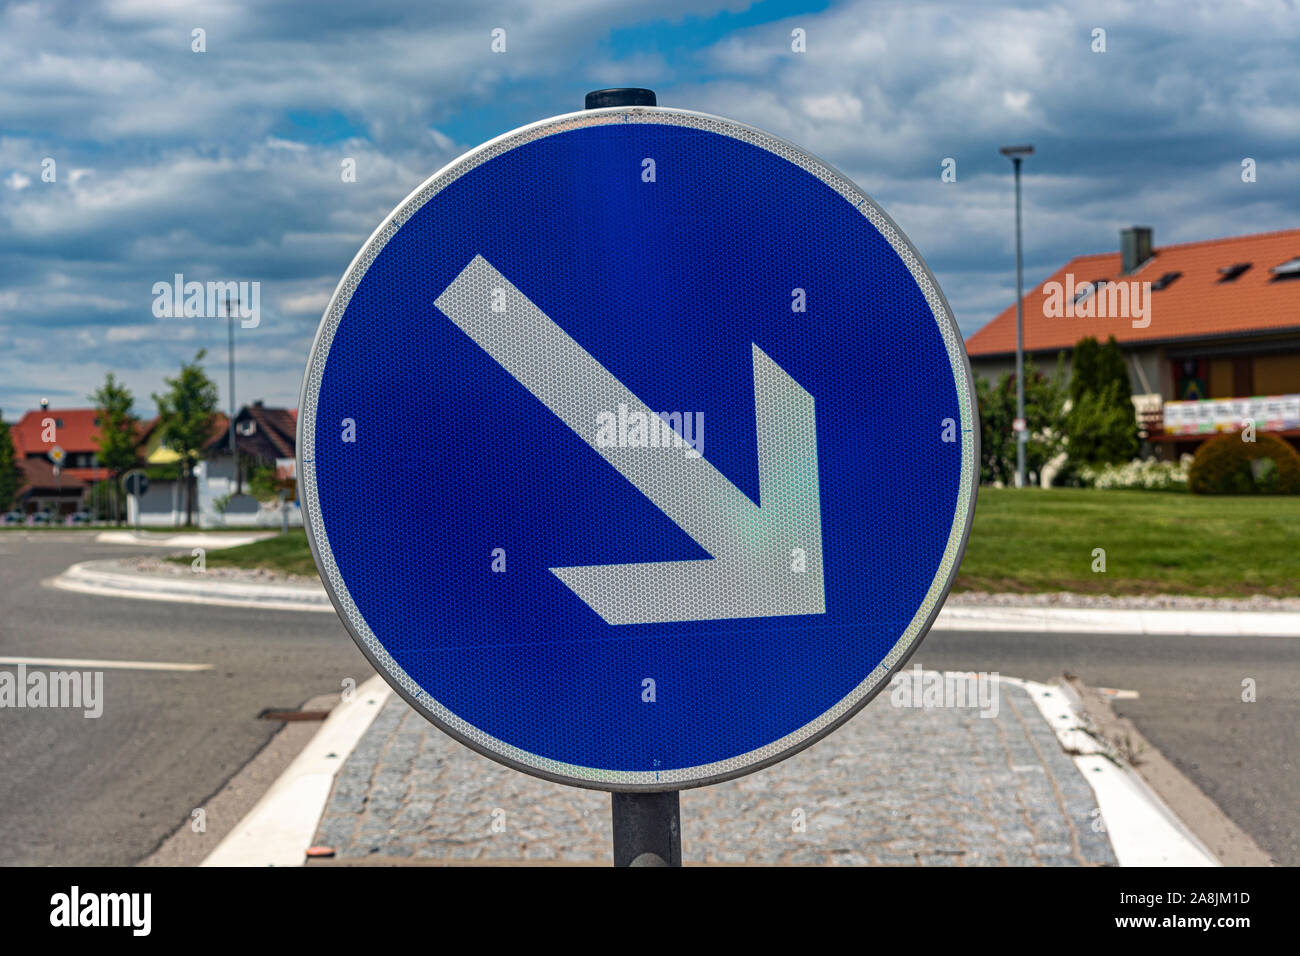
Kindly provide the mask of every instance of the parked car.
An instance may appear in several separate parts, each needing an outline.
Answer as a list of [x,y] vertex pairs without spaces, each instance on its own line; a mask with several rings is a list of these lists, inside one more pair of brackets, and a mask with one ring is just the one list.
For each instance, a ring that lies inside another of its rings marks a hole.
[[0,524],[22,524],[25,517],[23,513],[19,511],[11,511],[0,515]]
[[75,525],[88,524],[92,523],[94,519],[92,514],[87,511],[77,511],[67,516],[66,520],[66,524],[71,525]]
[[47,525],[51,523],[51,519],[49,514],[45,512],[36,512],[27,516],[26,522],[28,526],[41,525]]

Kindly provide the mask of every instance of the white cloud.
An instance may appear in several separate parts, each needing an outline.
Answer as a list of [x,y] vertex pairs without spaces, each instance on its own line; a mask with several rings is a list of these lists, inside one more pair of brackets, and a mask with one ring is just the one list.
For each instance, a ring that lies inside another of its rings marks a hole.
[[[1156,227],[1157,243],[1291,226],[1300,222],[1299,112],[1294,109],[1294,51],[1300,32],[1292,4],[1262,0],[1237,16],[1210,2],[1188,3],[1171,19],[1167,7],[1106,0],[1087,9],[999,2],[834,2],[824,10],[748,26],[703,42],[712,11],[748,9],[749,1],[634,0],[614,6],[595,0],[406,5],[385,0],[345,5],[220,2],[196,8],[153,0],[115,0],[109,3],[18,4],[0,8],[0,112],[7,116],[0,152],[0,290],[7,345],[0,359],[0,402],[41,389],[84,397],[85,383],[114,366],[143,397],[203,345],[224,358],[224,325],[150,321],[151,285],[179,271],[194,277],[262,281],[264,325],[239,341],[241,393],[291,405],[315,324],[344,267],[391,208],[436,169],[478,141],[540,117],[577,108],[587,85],[651,84],[666,105],[718,113],[768,129],[822,156],[869,191],[910,235],[938,276],[967,332],[1010,302],[1013,231],[1009,164],[996,151],[1005,142],[1032,141],[1039,151],[1025,166],[1026,284],[1074,254],[1114,249],[1118,227],[1139,220]],[[489,30],[500,24],[508,30],[508,54],[491,54]],[[39,184],[40,159],[58,159],[58,182]],[[1258,183],[1240,183],[1240,157],[1258,160]],[[1090,53],[1091,27],[1108,30],[1108,53]],[[208,53],[189,52],[193,26],[208,30]],[[943,157],[957,159],[957,183],[938,180]],[[791,52],[790,30],[807,30],[807,53]],[[356,159],[356,183],[341,181],[340,160]]]
[[281,310],[287,315],[298,316],[304,315],[317,316],[322,315],[332,295],[332,289],[328,291],[309,293],[286,297],[280,301]]
[[1031,100],[1031,94],[1026,91],[1009,91],[1004,91],[1002,99],[1005,107],[1011,112],[1023,114]]
[[856,122],[861,120],[863,103],[859,98],[850,94],[838,93],[808,96],[802,98],[802,105],[805,113],[814,120],[824,120],[836,122]]

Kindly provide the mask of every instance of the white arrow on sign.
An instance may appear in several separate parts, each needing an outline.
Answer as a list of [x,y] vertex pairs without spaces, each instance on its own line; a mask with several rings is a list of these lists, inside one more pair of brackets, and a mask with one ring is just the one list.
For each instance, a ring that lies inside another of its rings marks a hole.
[[681,447],[630,447],[597,443],[597,417],[622,405],[651,419],[657,415],[481,256],[477,256],[435,301],[440,310],[701,546],[713,559],[551,568],[552,572],[609,624],[656,623],[825,613],[814,398],[756,346],[752,346],[761,508],[756,505],[703,457],[685,455]]

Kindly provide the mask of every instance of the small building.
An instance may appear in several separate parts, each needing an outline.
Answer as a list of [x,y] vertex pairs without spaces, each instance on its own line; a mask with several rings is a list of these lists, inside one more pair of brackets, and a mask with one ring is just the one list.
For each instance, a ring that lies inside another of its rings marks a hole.
[[[228,417],[220,412],[215,416],[208,440],[195,467],[195,521],[202,527],[280,526],[284,519],[281,508],[287,508],[290,525],[300,526],[303,520],[292,485],[295,473],[296,409],[268,408],[260,400],[240,409],[235,419],[235,444],[240,462],[237,475],[230,449]],[[186,518],[186,491],[179,477],[179,455],[164,446],[156,418],[142,426],[140,454],[153,475],[148,492],[141,499],[140,525],[181,526]],[[255,469],[272,468],[287,494],[283,505],[277,500],[258,502],[249,495],[248,481]],[[129,502],[129,521],[135,521],[134,504]],[[160,473],[170,472],[171,477],[161,478]]]
[[241,408],[235,418],[235,444],[238,454],[239,467],[237,475],[230,449],[229,429],[224,427],[205,449],[204,459],[195,471],[199,479],[198,497],[202,527],[254,526],[279,526],[283,520],[280,501],[267,501],[256,507],[248,496],[248,481],[255,468],[273,468],[287,495],[283,506],[289,509],[288,519],[291,526],[301,526],[302,518],[294,490],[297,410],[288,408],[269,408],[259,400]]
[[[180,454],[162,444],[163,435],[158,417],[141,423],[137,451],[140,464],[150,478],[148,490],[138,500],[127,498],[127,521],[133,525],[138,521],[141,526],[156,527],[182,527],[186,522],[189,491],[183,479]],[[226,432],[228,418],[218,412],[209,430],[209,443]],[[200,510],[196,502],[194,517],[196,521],[200,519]]]
[[99,416],[93,408],[52,409],[43,401],[40,409],[26,412],[18,422],[9,426],[16,462],[21,473],[15,508],[28,514],[43,512],[65,515],[88,508],[90,490],[95,483],[109,478],[109,470],[98,465]]
[[[230,448],[228,416],[217,412],[195,471],[194,520],[202,527],[254,526],[279,527],[285,519],[282,510],[287,508],[290,525],[302,525],[294,484],[297,409],[267,408],[259,401],[241,409],[234,422],[240,469],[236,476]],[[92,491],[111,477],[109,470],[98,464],[99,417],[95,408],[51,409],[44,402],[39,410],[28,411],[10,430],[21,478],[14,507],[26,513],[45,512],[61,515],[92,509]],[[140,526],[181,527],[186,521],[188,491],[182,478],[180,456],[163,444],[159,418],[139,423],[136,467],[145,470],[150,479],[148,491],[138,500],[126,497],[126,521]],[[258,501],[248,494],[248,479],[255,469],[273,469],[286,501]]]
[[20,485],[15,496],[14,509],[26,514],[44,513],[63,516],[84,510],[88,501],[91,484],[74,476],[65,474],[48,460],[40,458],[29,458],[19,462]]
[[[1023,299],[1024,351],[1043,372],[1051,373],[1061,352],[1069,359],[1077,341],[1090,336],[1104,342],[1113,335],[1126,356],[1141,435],[1155,455],[1170,458],[1192,451],[1211,433],[1239,431],[1247,420],[1255,423],[1256,431],[1272,431],[1300,446],[1300,229],[1155,247],[1150,227],[1134,227],[1120,232],[1120,248],[1113,252],[1074,257]],[[1014,303],[965,341],[974,374],[992,380],[1015,369],[1016,311]]]

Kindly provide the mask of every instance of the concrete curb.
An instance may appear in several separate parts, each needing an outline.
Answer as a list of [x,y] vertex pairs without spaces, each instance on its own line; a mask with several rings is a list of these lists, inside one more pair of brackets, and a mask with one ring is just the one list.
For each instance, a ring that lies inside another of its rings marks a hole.
[[1247,611],[1104,609],[946,605],[932,626],[934,630],[963,631],[1031,631],[1055,633],[1072,633],[1207,636],[1263,636],[1300,637],[1300,613],[1279,611]]
[[211,550],[237,547],[275,536],[277,531],[251,532],[242,534],[191,532],[173,534],[169,533],[122,531],[106,531],[98,534],[95,539],[96,543],[144,546],[176,549],[202,547]]
[[377,674],[359,687],[353,700],[335,707],[313,738],[253,808],[200,865],[205,867],[228,866],[302,866],[329,796],[335,776],[391,695],[390,687]]
[[[932,628],[937,631],[1000,631],[1134,635],[1170,635],[1196,637],[1252,636],[1300,637],[1300,612],[1247,611],[1108,609],[1021,607],[974,605],[948,605],[941,611]],[[124,570],[114,560],[82,562],[47,582],[52,587],[84,593],[140,599],[270,609],[327,612],[335,611],[323,586],[254,583],[172,577]],[[192,536],[173,536],[169,547],[185,547]]]
[[54,588],[81,593],[125,598],[265,609],[334,613],[334,609],[323,587],[319,585],[262,584],[206,579],[201,575],[174,577],[123,570],[114,559],[78,563],[45,583]]
[[1218,859],[1130,766],[1125,763],[1108,744],[1091,730],[1084,709],[1074,690],[1064,685],[1048,685],[1004,676],[999,679],[1025,689],[1093,791],[1100,811],[1100,825],[1104,827],[1120,866],[1158,866],[1213,867],[1221,865]]

